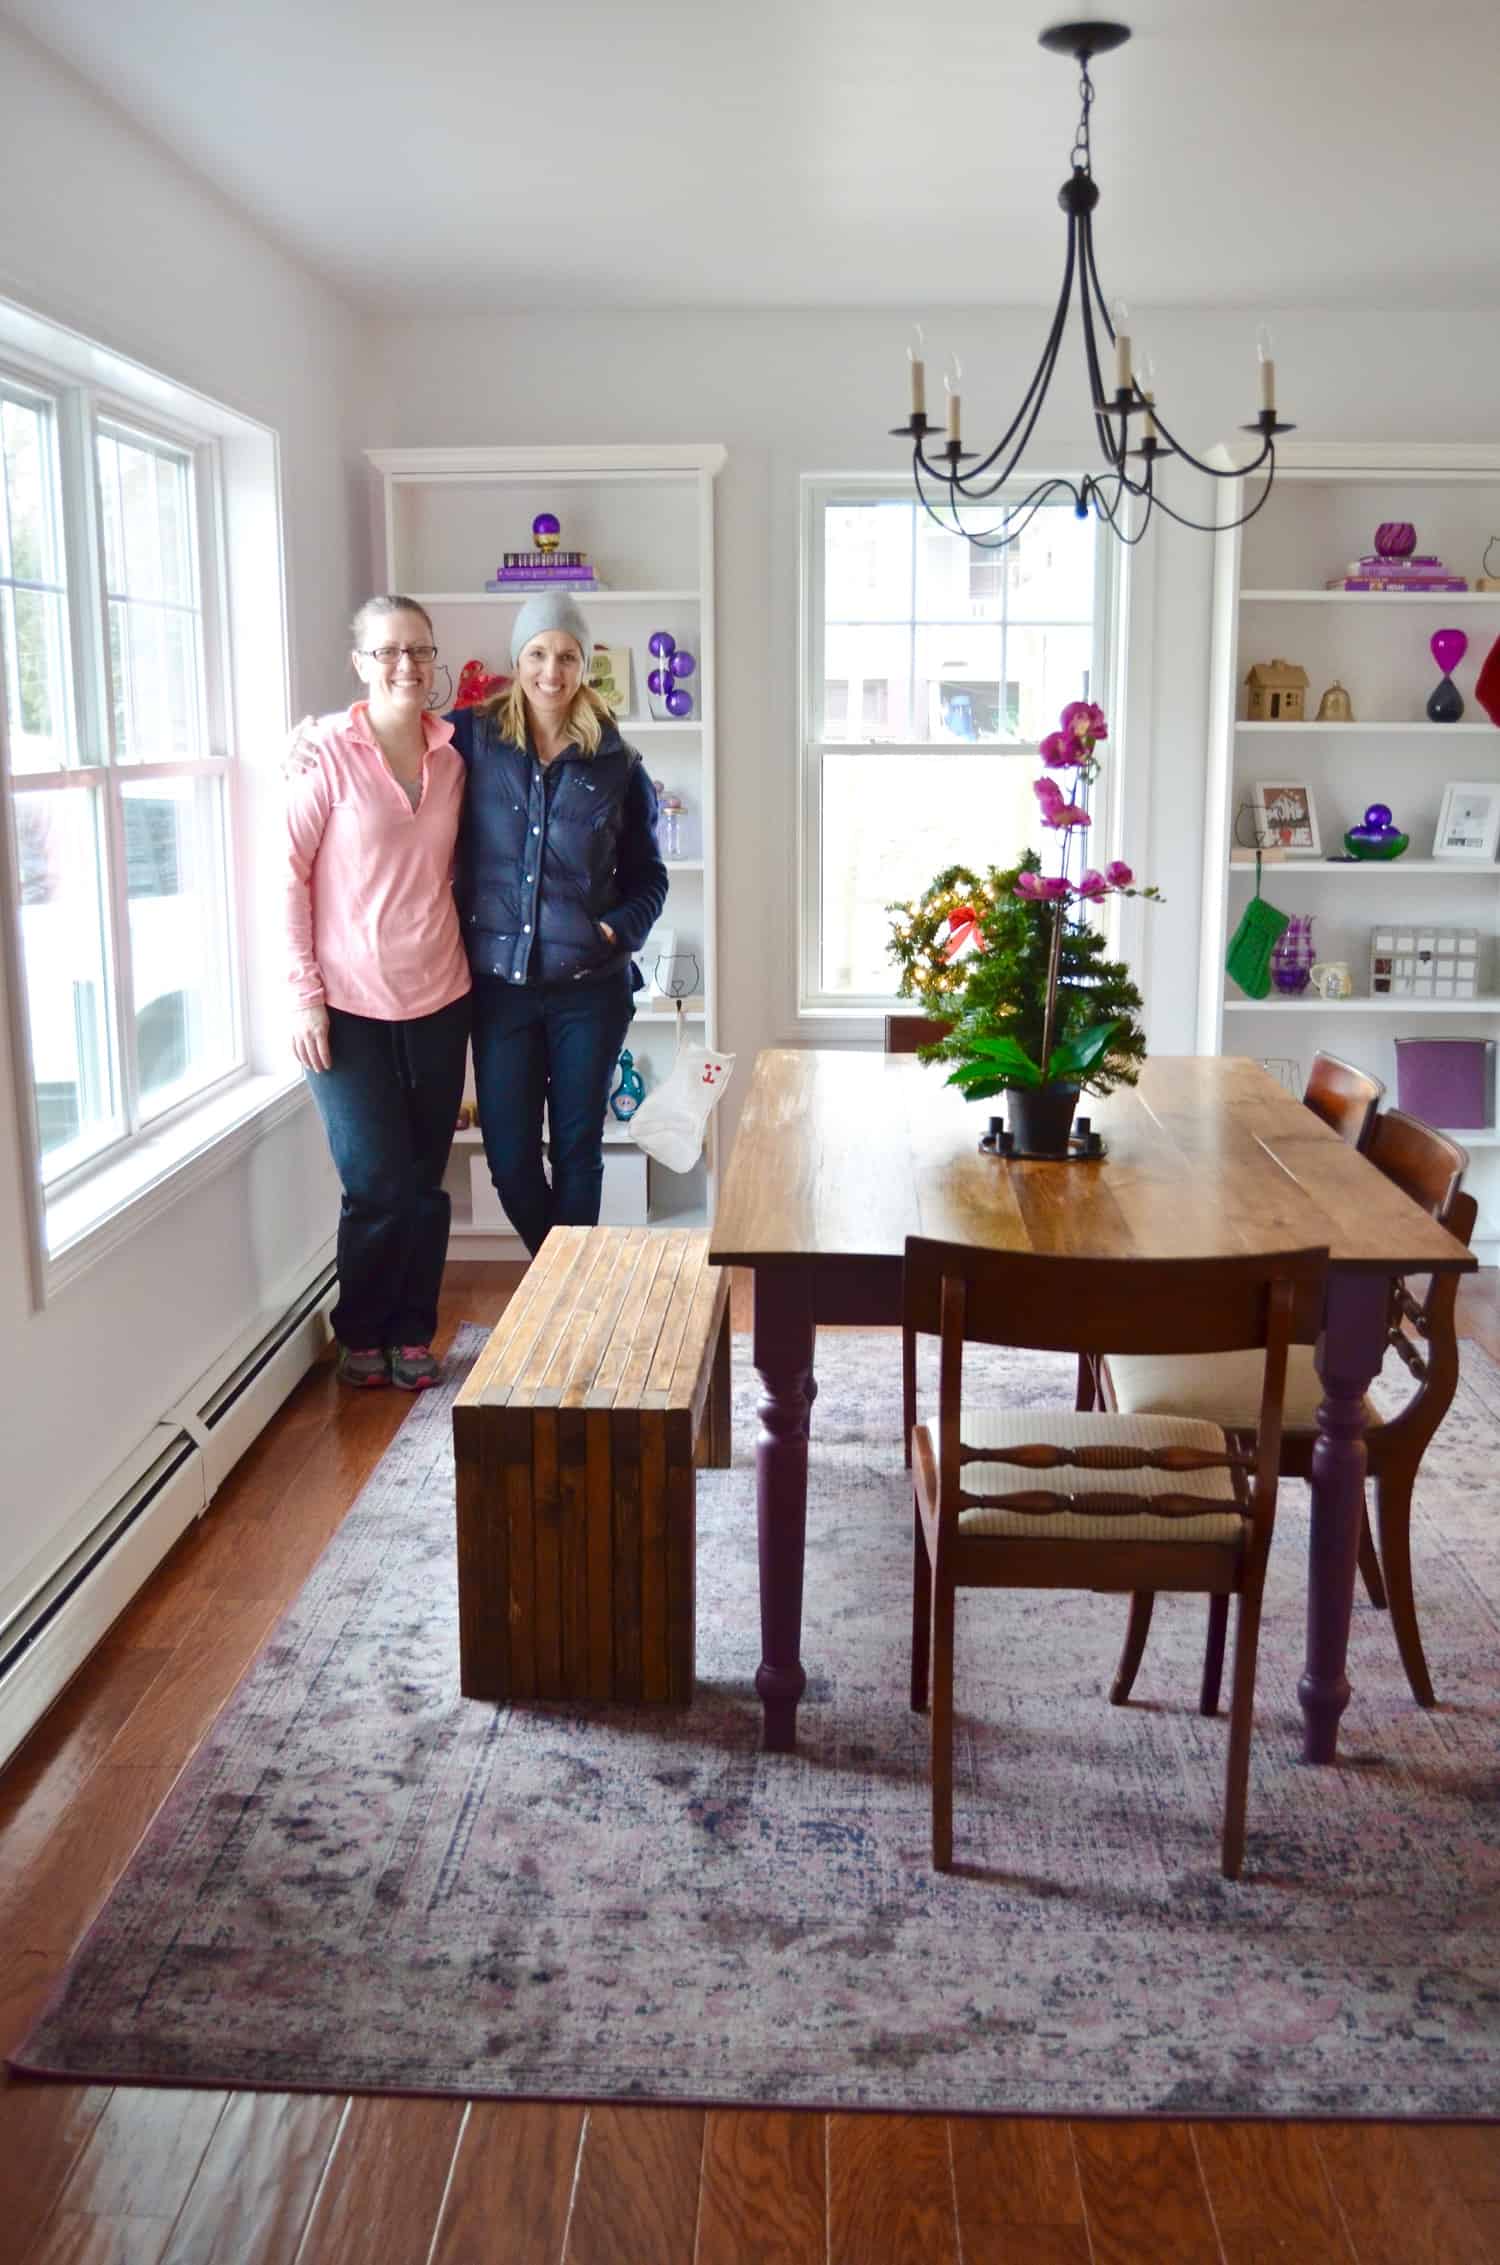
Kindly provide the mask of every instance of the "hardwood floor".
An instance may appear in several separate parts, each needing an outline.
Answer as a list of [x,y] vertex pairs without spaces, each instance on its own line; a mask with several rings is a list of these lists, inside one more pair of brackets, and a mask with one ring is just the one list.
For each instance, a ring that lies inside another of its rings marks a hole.
[[[1256,2265],[1273,2258],[1341,2265],[1500,2265],[1500,2126],[1082,2121],[626,2108],[82,2087],[12,2081],[0,2086],[0,2265],[407,2265],[476,2265],[476,2261],[729,2265],[750,2261],[1006,2260],[1006,2265]],[[406,1411],[400,1394],[341,1395],[323,1367],[305,1381],[0,1780],[0,2046],[10,2051],[272,1620],[291,1599]],[[444,1295],[444,1327],[496,1318],[515,1276],[505,1269],[453,1266]],[[1487,1273],[1464,1287],[1460,1325],[1500,1360],[1500,1274]]]

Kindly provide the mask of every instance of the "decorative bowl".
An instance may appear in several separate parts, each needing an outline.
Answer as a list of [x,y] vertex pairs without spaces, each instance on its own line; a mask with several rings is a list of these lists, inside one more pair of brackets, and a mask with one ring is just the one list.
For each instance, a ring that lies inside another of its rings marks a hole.
[[1390,861],[1402,855],[1409,847],[1410,839],[1408,834],[1392,830],[1378,838],[1362,837],[1361,829],[1355,828],[1346,832],[1343,837],[1345,850],[1354,858],[1366,861]]

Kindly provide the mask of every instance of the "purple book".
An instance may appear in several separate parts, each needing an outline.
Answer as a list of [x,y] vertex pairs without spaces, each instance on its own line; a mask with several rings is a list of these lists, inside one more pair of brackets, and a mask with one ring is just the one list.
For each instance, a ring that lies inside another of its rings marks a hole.
[[1419,578],[1369,575],[1332,578],[1325,586],[1333,591],[1405,592],[1413,594],[1467,591],[1469,585],[1463,578],[1444,575]]

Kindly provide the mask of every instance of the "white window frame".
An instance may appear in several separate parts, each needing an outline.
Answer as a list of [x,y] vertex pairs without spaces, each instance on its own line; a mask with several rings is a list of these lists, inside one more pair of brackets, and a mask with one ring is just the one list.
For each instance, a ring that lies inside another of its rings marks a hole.
[[[290,714],[290,660],[283,555],[279,440],[273,430],[10,301],[0,300],[0,381],[54,404],[62,489],[73,764],[65,771],[11,773],[4,701],[0,699],[0,961],[8,994],[10,1045],[23,1151],[32,1304],[39,1310],[70,1281],[306,1103],[304,1080],[278,1044],[280,950],[249,914],[269,881],[265,782],[248,787],[240,752],[248,742],[273,769]],[[228,1060],[190,1093],[143,1121],[137,1095],[121,1074],[117,1092],[130,1111],[108,1142],[44,1183],[26,994],[14,794],[50,787],[100,794],[108,828],[109,1022],[117,1050],[129,988],[129,909],[123,789],[152,781],[206,775],[221,777]],[[160,763],[115,763],[108,686],[108,627],[94,438],[99,422],[191,456],[193,527],[202,627],[202,692],[207,734],[202,756]],[[234,648],[253,643],[254,669],[236,674]]]
[[[818,735],[824,647],[824,513],[827,505],[838,501],[910,501],[913,495],[910,476],[804,474],[800,520],[801,602],[799,610],[798,731],[799,765],[797,1008],[799,1023],[872,1023],[901,1004],[894,992],[859,994],[827,991],[821,985],[821,768],[824,755],[864,751],[874,760],[940,752],[946,758],[994,759],[998,743],[826,740]],[[1119,855],[1124,747],[1118,728],[1126,601],[1125,555],[1120,544],[1102,533],[1096,547],[1091,695],[1109,713],[1112,735],[1096,792],[1090,862]],[[1037,741],[1003,742],[1008,759],[1037,759]],[[1016,484],[1018,496],[1034,485],[1040,474]]]

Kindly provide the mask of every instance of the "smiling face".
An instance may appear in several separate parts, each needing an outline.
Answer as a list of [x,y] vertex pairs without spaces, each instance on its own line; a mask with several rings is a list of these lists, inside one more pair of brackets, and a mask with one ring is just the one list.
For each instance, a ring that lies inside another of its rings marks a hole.
[[424,615],[407,609],[366,615],[362,618],[357,648],[351,655],[353,667],[367,689],[372,706],[387,713],[419,713],[427,704],[434,682],[436,659],[431,626]]
[[531,710],[544,717],[557,720],[566,714],[576,695],[583,678],[583,656],[575,640],[563,630],[540,631],[522,648],[516,663],[521,690]]

